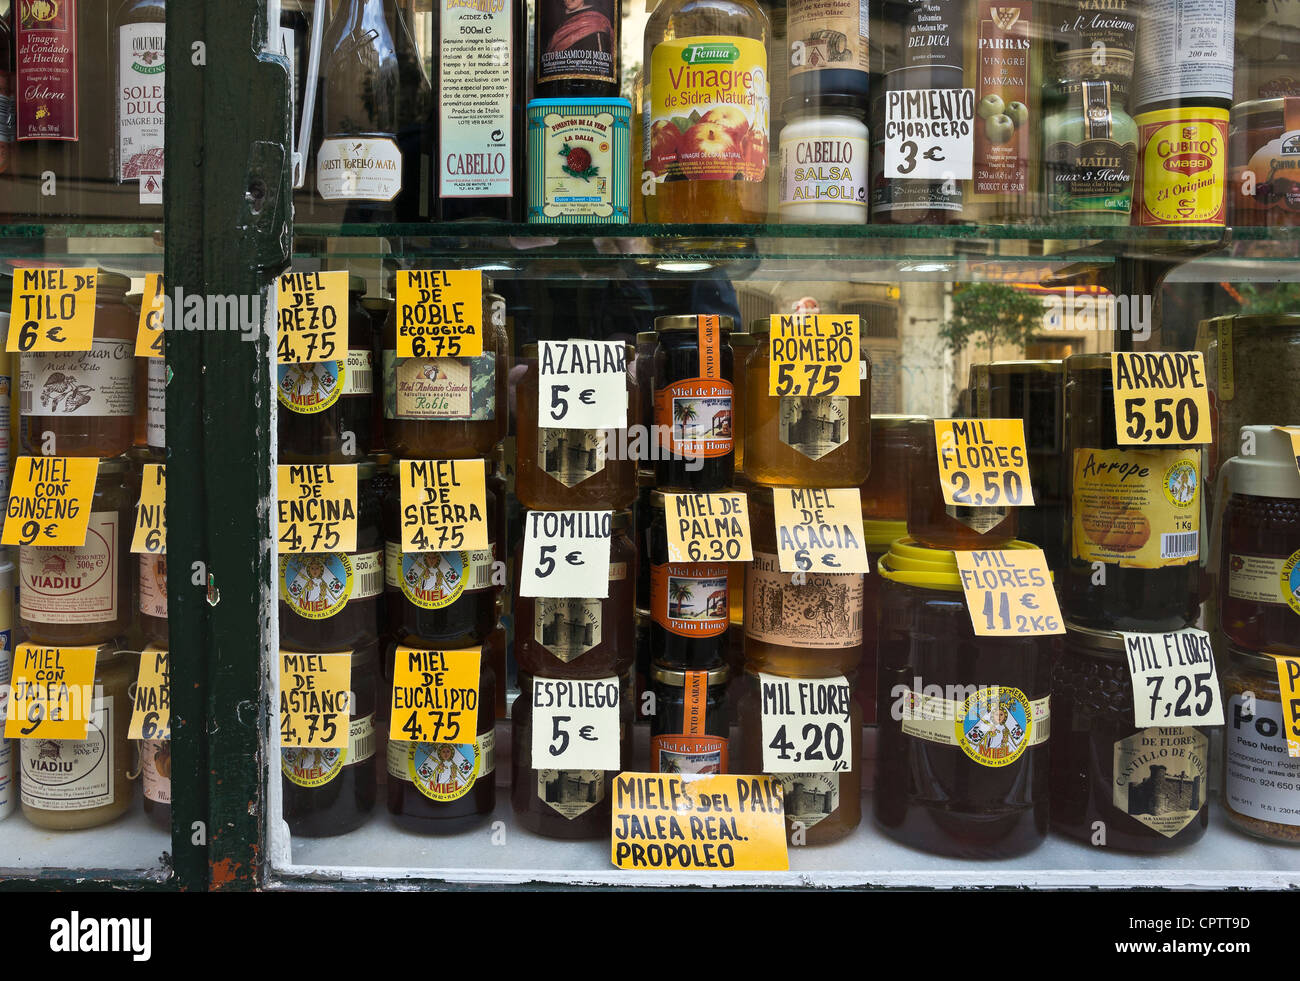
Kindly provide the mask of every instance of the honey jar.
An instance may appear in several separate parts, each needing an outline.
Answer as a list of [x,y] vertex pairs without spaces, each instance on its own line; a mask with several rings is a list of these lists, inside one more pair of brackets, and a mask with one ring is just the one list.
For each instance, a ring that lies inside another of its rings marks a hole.
[[730,612],[727,563],[669,562],[664,493],[651,491],[651,521],[648,533],[650,568],[651,651],[654,663],[677,670],[710,670],[724,665],[727,659]]
[[654,384],[655,470],[658,487],[717,492],[730,486],[734,477],[734,361],[729,339],[734,323],[731,316],[689,315],[656,318],[658,341],[654,358]]
[[908,533],[920,543],[937,549],[994,549],[1003,547],[1016,538],[1020,508],[1003,506],[971,506],[945,503],[942,492],[933,421],[910,423],[910,465],[908,470],[910,485],[907,519]]
[[655,709],[651,720],[650,771],[684,774],[716,774],[729,772],[730,719],[727,710],[727,684],[731,670],[725,665],[709,670],[676,670],[654,663],[649,674]]
[[[864,518],[886,521],[906,521],[910,494],[909,469],[916,438],[926,432],[918,424],[931,422],[928,417],[915,415],[873,414],[870,421],[870,436],[872,463],[868,477],[861,485],[862,510]],[[929,430],[932,439],[932,425]]]

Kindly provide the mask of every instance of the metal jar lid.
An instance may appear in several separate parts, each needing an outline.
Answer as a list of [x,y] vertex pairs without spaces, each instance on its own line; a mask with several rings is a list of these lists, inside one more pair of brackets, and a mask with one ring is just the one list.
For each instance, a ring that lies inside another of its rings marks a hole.
[[1125,655],[1125,643],[1122,634],[1112,631],[1089,628],[1066,621],[1064,625],[1066,632],[1066,643],[1086,650],[1091,653],[1110,659],[1122,659]]
[[[671,687],[685,687],[687,675],[693,672],[662,667],[658,665],[653,665],[650,674],[651,681],[665,684]],[[707,676],[706,684],[710,687],[723,684],[728,680],[730,673],[730,667],[723,665],[704,672]]]

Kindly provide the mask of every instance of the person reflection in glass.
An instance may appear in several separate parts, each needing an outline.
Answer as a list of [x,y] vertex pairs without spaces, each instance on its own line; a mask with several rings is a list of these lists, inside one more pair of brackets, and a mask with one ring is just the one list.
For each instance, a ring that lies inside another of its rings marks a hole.
[[612,52],[613,27],[609,18],[588,0],[559,0],[563,8],[563,19],[555,30],[547,47],[547,53],[556,53],[565,51]]

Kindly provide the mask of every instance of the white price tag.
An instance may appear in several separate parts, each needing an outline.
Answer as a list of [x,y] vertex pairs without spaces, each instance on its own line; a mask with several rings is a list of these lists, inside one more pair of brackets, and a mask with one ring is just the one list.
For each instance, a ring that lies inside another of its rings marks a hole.
[[568,598],[603,598],[608,596],[612,511],[530,511],[526,513],[520,596]]
[[627,352],[624,342],[571,340],[567,341],[541,341],[538,346],[539,375],[538,398],[538,418],[540,428],[563,429],[624,429],[627,425]]
[[848,680],[842,676],[819,679],[791,679],[760,672],[761,720],[763,748],[762,766],[765,773],[847,772],[851,767],[853,730],[850,723],[852,694]]
[[621,767],[620,750],[620,683],[617,677],[589,680],[559,680],[534,677],[531,684],[532,714],[531,760],[533,769],[590,770],[618,771]]
[[972,176],[974,129],[977,120],[974,89],[911,89],[886,92],[885,149],[884,177],[891,178],[939,180],[969,180]]
[[1223,725],[1224,717],[1219,684],[1209,634],[1193,628],[1161,633],[1143,633],[1121,632],[1133,688],[1135,724],[1138,728]]

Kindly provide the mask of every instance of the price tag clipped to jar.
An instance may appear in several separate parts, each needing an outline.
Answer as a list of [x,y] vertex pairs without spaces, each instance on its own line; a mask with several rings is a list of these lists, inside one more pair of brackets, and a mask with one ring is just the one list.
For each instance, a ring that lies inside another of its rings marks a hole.
[[1300,427],[1276,427],[1281,431],[1286,433],[1291,441],[1292,451],[1296,463],[1297,469],[1300,470]]
[[985,507],[1010,507],[1033,506],[1034,501],[1027,459],[1023,419],[934,419],[935,443],[941,489],[947,505]]
[[1161,633],[1119,632],[1124,639],[1126,659],[1132,678],[1135,724],[1139,728],[1154,726],[1190,726],[1223,725],[1224,715],[1219,685],[1209,633],[1193,628]]
[[611,863],[625,870],[734,871],[787,871],[789,867],[782,786],[779,777],[714,774],[664,774],[620,773],[614,781],[611,835]]
[[526,513],[521,576],[518,594],[528,597],[568,598],[604,598],[608,596],[612,511],[537,511]]
[[762,764],[764,773],[847,772],[851,766],[851,740],[856,737],[851,728],[852,691],[848,679],[842,676],[814,679],[795,679],[759,673],[763,749]]
[[[974,89],[903,89],[885,92],[885,150],[884,177],[943,181],[970,180],[973,172],[974,127],[977,123]],[[988,105],[988,116],[978,121],[986,126],[1012,125],[1011,116],[1004,116],[1000,98],[997,106]]]
[[351,651],[323,654],[282,651],[280,655],[280,711],[281,747],[299,747],[317,749],[345,749],[348,743],[351,702]]
[[40,457],[20,456],[14,466],[11,487],[0,544],[70,547],[83,547],[86,541],[99,462],[95,457]]
[[1294,758],[1300,757],[1300,658],[1273,655],[1276,661],[1280,692],[1284,731],[1287,742],[1288,756]]
[[168,740],[170,736],[170,699],[169,652],[150,644],[141,654],[139,668],[132,698],[132,713],[127,738],[134,740]]
[[1064,634],[1065,628],[1043,550],[1035,548],[954,552],[961,582],[974,632],[977,636],[1012,636]]
[[348,273],[345,269],[327,272],[285,273],[278,278],[277,295],[277,364],[316,363],[326,361],[345,361],[348,347]]
[[98,268],[19,268],[14,270],[9,327],[5,350],[12,353],[88,351],[92,348],[98,273]]
[[571,340],[538,342],[539,374],[538,411],[539,429],[624,429],[627,425],[627,348],[623,342]]
[[95,673],[98,648],[94,646],[54,647],[25,643],[18,645],[14,653],[8,714],[3,737],[63,740],[85,740],[93,710]]
[[164,330],[166,314],[166,301],[162,274],[151,273],[146,275],[138,324],[135,357],[145,357],[160,358],[164,356]]
[[772,315],[770,319],[769,346],[770,362],[768,395],[786,397],[822,397],[859,396],[861,391],[859,320],[857,315],[809,315]]
[[772,492],[779,568],[781,572],[846,573],[870,573],[869,560],[862,529],[860,488],[774,488]]
[[1177,445],[1210,443],[1212,438],[1208,387],[1203,355],[1199,352],[1156,353],[1151,352],[1111,352],[1116,442],[1121,446],[1136,445]]
[[617,771],[620,767],[620,683],[617,677],[588,680],[562,680],[533,677],[531,685],[532,712],[531,733],[531,764],[534,769],[587,770]]
[[477,357],[483,354],[483,281],[481,271],[399,270],[397,274],[396,314],[397,318],[396,357]]
[[136,517],[131,548],[132,553],[166,554],[165,464],[144,464],[142,473],[141,492],[136,511]]
[[433,552],[489,549],[486,497],[486,460],[400,461],[401,547],[403,552]]
[[477,737],[482,649],[439,651],[398,646],[395,655],[393,695],[389,734],[391,740],[420,743],[474,744]]
[[278,466],[277,510],[278,514],[278,540],[281,552],[317,553],[322,552],[351,552],[356,550],[357,524],[357,465],[293,464]]
[[742,562],[752,561],[752,553],[747,496],[742,492],[664,494],[668,553],[668,561],[673,563]]

